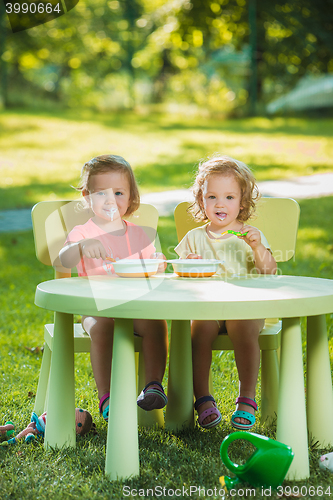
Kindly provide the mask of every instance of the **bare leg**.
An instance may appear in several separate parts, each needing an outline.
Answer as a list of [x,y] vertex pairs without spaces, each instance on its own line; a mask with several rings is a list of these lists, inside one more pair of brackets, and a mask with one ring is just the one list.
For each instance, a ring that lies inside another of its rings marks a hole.
[[[212,343],[217,336],[219,331],[219,326],[217,321],[194,320],[191,325],[192,347],[193,377],[193,387],[196,400],[204,396],[209,395],[209,376],[212,357]],[[199,406],[198,411],[199,415],[205,410],[213,406],[213,402],[209,401]],[[215,415],[209,415],[203,420],[202,424],[207,424],[218,417]]]
[[82,324],[84,329],[89,335],[91,339],[91,345],[90,356],[92,368],[98,392],[98,398],[100,399],[104,395],[109,392],[110,388],[112,351],[113,341],[114,321],[112,318],[94,317],[87,317],[85,315],[82,319]]
[[[83,317],[82,322],[83,328],[91,336],[91,349],[90,353],[91,363],[98,392],[98,398],[101,399],[105,394],[109,392],[111,375],[112,352],[114,325],[114,319],[110,318],[96,317]],[[165,372],[168,346],[168,334],[166,321],[162,320],[134,320],[134,331],[143,338],[143,352],[146,370],[146,383],[153,381],[157,381],[161,383]],[[101,409],[103,411],[109,400],[105,400]]]
[[[239,396],[255,399],[256,387],[260,363],[260,351],[258,337],[264,325],[264,320],[230,320],[226,321],[226,329],[234,347],[235,359],[239,377]],[[243,404],[238,404],[236,410],[246,411],[254,415],[254,408]],[[248,419],[236,418],[235,421],[244,424],[249,424]]]
[[162,320],[150,320],[138,319],[134,321],[134,330],[138,335],[142,337],[142,346],[145,365],[145,374],[146,384],[153,381],[162,382],[166,366],[168,347],[168,334],[166,321]]

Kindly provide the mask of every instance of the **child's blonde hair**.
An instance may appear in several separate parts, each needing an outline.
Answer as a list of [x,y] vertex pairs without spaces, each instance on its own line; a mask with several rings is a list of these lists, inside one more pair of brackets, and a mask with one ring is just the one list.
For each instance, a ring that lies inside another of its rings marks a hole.
[[102,155],[96,157],[85,163],[81,171],[81,180],[80,185],[76,188],[77,190],[90,192],[90,181],[92,176],[102,173],[111,172],[120,172],[126,175],[130,186],[130,204],[125,215],[129,216],[139,208],[140,202],[139,190],[130,164],[122,157],[117,155]]
[[240,204],[242,208],[239,213],[237,220],[243,222],[249,219],[253,214],[255,210],[255,202],[260,198],[259,190],[252,172],[246,164],[240,161],[224,155],[215,155],[205,160],[200,161],[197,174],[192,189],[195,201],[188,209],[196,221],[208,221],[203,205],[203,198],[202,191],[204,183],[210,175],[219,174],[234,176],[240,187],[241,191],[241,200]]

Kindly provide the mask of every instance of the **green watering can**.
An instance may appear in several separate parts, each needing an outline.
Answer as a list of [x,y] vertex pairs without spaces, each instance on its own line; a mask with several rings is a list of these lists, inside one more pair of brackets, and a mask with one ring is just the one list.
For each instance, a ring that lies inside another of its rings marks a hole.
[[[291,448],[283,443],[279,442],[258,434],[247,432],[234,432],[226,437],[222,442],[220,450],[221,459],[228,469],[236,475],[235,479],[227,476],[220,477],[220,482],[223,487],[226,486],[228,490],[234,487],[241,482],[245,482],[255,487],[269,487],[276,488],[281,485],[286,475],[294,456]],[[228,449],[231,443],[236,440],[247,440],[257,448],[249,458],[246,463],[241,465],[231,462],[228,455]]]

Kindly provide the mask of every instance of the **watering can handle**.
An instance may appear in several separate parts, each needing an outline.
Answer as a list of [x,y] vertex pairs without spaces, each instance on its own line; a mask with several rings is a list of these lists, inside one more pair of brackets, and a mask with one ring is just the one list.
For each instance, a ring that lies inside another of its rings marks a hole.
[[228,451],[230,444],[234,441],[240,439],[250,441],[255,447],[259,438],[257,437],[262,438],[262,436],[258,436],[254,433],[234,432],[226,437],[223,441],[220,448],[220,455],[223,462],[230,471],[235,473],[241,471],[246,465],[242,465],[231,462],[228,455]]

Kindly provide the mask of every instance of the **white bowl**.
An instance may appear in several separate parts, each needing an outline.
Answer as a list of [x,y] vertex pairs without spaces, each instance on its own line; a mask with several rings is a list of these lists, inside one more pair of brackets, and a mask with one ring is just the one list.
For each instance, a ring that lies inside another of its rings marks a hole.
[[158,267],[163,260],[159,259],[122,259],[112,263],[113,267],[116,274],[121,277],[148,277],[153,275],[157,273]]
[[173,267],[174,271],[178,276],[187,277],[191,277],[195,278],[200,277],[209,277],[215,274],[221,261],[213,259],[176,259],[174,260],[168,260],[167,262],[171,263]]

